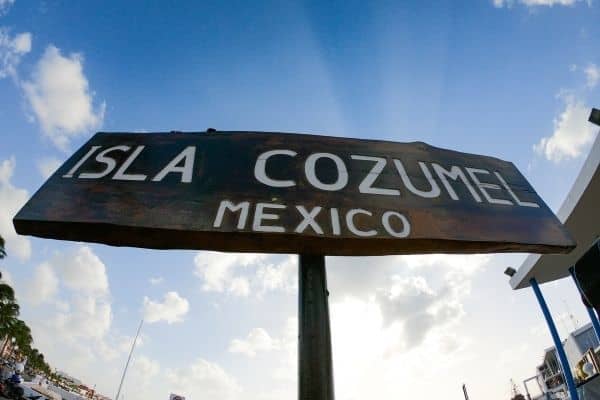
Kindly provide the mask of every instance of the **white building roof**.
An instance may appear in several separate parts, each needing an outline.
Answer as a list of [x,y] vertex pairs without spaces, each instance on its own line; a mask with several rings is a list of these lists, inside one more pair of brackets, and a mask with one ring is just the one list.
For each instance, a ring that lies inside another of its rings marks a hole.
[[585,253],[600,234],[600,135],[597,135],[591,150],[570,192],[557,213],[559,220],[564,223],[566,227],[573,237],[577,244],[576,248],[568,254],[530,254],[509,281],[512,289],[521,289],[529,286],[530,278],[536,278],[539,284],[563,278],[569,275],[568,269]]

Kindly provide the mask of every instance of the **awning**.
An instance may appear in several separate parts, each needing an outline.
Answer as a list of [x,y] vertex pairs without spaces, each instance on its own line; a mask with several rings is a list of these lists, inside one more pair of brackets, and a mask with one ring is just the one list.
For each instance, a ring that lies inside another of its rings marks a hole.
[[509,281],[512,289],[521,289],[529,286],[530,278],[535,278],[539,284],[563,278],[569,275],[568,269],[585,253],[600,234],[600,135],[597,135],[591,150],[572,188],[557,214],[559,220],[565,224],[578,246],[569,254],[530,254]]

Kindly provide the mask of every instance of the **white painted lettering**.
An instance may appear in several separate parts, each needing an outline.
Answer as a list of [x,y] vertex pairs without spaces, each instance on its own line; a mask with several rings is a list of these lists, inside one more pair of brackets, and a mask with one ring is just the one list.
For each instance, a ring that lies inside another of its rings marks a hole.
[[386,158],[358,155],[351,155],[351,159],[366,161],[371,161],[375,163],[369,172],[362,181],[359,186],[359,190],[361,193],[382,195],[391,195],[398,196],[400,195],[400,191],[396,189],[381,188],[373,187],[373,184],[376,180],[383,170],[387,162]]
[[273,209],[284,209],[287,207],[281,204],[257,203],[255,210],[253,222],[253,230],[257,232],[276,232],[281,233],[285,232],[285,228],[281,226],[266,226],[262,225],[263,220],[278,220],[280,215],[264,213],[264,209],[270,208]]
[[227,200],[223,200],[220,204],[218,210],[214,223],[213,222],[213,227],[218,228],[221,226],[224,216],[224,214],[227,209],[232,212],[240,211],[240,215],[238,219],[237,229],[244,229],[245,227],[249,209],[249,202],[245,201],[237,204],[233,204],[233,203]]
[[295,206],[302,216],[304,220],[295,228],[295,233],[302,233],[309,225],[315,233],[322,235],[323,231],[322,229],[314,219],[322,209],[321,207],[315,207],[309,212],[304,206],[299,205]]
[[373,236],[377,234],[377,230],[370,230],[366,231],[360,230],[355,226],[354,219],[355,214],[362,214],[372,216],[372,213],[366,210],[362,209],[351,209],[346,215],[346,224],[348,228],[354,235],[362,237],[368,237]]
[[286,155],[294,158],[297,154],[296,152],[289,150],[282,149],[280,150],[273,150],[265,152],[259,155],[256,161],[254,172],[255,178],[262,183],[269,186],[274,187],[291,187],[297,184],[292,180],[279,180],[273,179],[268,176],[266,172],[266,164],[268,159],[273,156],[278,155]]
[[88,152],[76,163],[74,167],[69,170],[66,174],[61,177],[66,178],[72,178],[74,174],[82,165],[87,159],[93,155],[96,151],[97,150],[101,148],[101,146],[92,146]]
[[483,182],[480,181],[476,174],[490,174],[488,170],[466,167],[464,167],[473,181],[480,190],[486,199],[489,203],[494,204],[513,205],[513,203],[509,200],[493,198],[488,192],[487,190],[501,190],[500,186],[496,184]]
[[416,188],[411,181],[401,161],[395,158],[393,161],[404,184],[411,192],[421,197],[426,198],[434,198],[439,197],[441,191],[437,183],[433,178],[429,170],[426,165],[422,162],[418,162],[421,169],[423,173],[427,179],[430,185],[431,189],[428,191],[423,191]]
[[[195,157],[196,146],[188,146],[178,155],[153,178],[152,181],[159,182],[169,173],[181,173],[181,183],[190,183],[192,179],[193,169]],[[177,166],[183,161],[184,165],[182,166]]]
[[[329,153],[313,153],[306,159],[305,166],[305,175],[310,184],[319,189],[329,191],[337,191],[342,189],[348,184],[348,173],[344,163],[341,158],[336,155]],[[316,175],[315,168],[316,162],[321,158],[327,158],[333,161],[336,165],[338,176],[336,182],[329,184],[323,183]]]
[[332,229],[332,233],[335,235],[340,235],[341,231],[339,215],[337,208],[331,208],[330,210]]
[[117,146],[114,146],[100,152],[95,158],[97,162],[105,164],[106,168],[102,172],[94,173],[81,173],[78,177],[82,179],[98,179],[103,177],[111,173],[116,166],[116,162],[113,158],[107,157],[107,154],[114,151],[121,151],[126,152],[130,150],[130,147],[125,145],[121,145]]
[[[382,216],[382,223],[385,229],[391,236],[399,238],[404,238],[409,236],[411,228],[410,224],[407,218],[403,214],[393,211],[386,211]],[[401,231],[395,231],[392,227],[390,223],[390,218],[393,216],[397,218],[402,222],[403,227]]]
[[120,167],[112,178],[114,180],[138,181],[142,181],[146,180],[147,176],[143,174],[127,174],[126,171],[129,167],[143,150],[146,146],[138,146],[134,151],[128,158]]
[[441,180],[449,195],[453,200],[460,200],[453,188],[448,181],[447,178],[449,178],[455,181],[460,178],[469,191],[473,197],[477,202],[482,202],[481,198],[472,186],[461,169],[457,166],[452,166],[449,171],[445,169],[436,163],[432,163],[433,168],[434,170]]
[[540,207],[537,203],[531,202],[525,202],[520,200],[509,186],[505,180],[500,174],[500,173],[496,171],[495,174],[498,179],[501,183],[503,187],[507,190],[510,195],[515,201],[519,206],[530,207],[538,208]]

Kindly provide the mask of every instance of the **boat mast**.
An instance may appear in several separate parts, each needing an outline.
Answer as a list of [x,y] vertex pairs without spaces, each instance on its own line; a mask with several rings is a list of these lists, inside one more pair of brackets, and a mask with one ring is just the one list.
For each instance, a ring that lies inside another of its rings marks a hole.
[[139,326],[135,337],[128,357],[126,362],[120,382],[117,393],[115,397],[115,400],[119,400],[119,398],[122,387],[128,367],[132,355],[143,323],[143,319],[142,319]]

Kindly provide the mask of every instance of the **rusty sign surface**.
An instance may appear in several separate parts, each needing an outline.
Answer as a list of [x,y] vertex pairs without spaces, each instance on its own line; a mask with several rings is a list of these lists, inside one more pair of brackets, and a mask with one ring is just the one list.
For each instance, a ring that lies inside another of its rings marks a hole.
[[208,249],[212,250],[339,255],[372,255],[426,253],[535,252],[569,252],[575,244],[560,222],[513,164],[499,159],[436,148],[420,142],[402,143],[295,134],[252,132],[215,132],[207,133],[98,133],[57,170],[13,219],[17,233],[51,238],[160,249]]

